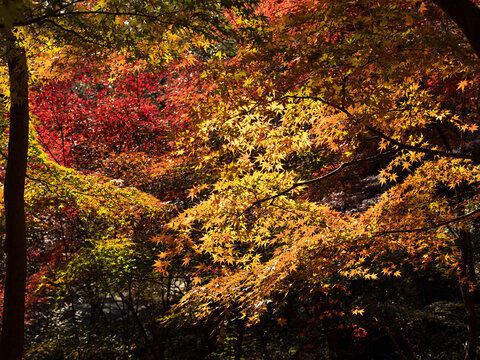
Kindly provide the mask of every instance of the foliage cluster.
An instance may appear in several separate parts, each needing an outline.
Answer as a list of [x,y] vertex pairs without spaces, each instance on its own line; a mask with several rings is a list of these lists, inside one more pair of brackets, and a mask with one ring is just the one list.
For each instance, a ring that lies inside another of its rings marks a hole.
[[[28,279],[26,306],[26,359],[450,359],[475,359],[478,334],[476,307],[478,300],[480,155],[478,133],[480,67],[474,41],[443,1],[397,0],[263,0],[258,2],[202,1],[149,2],[145,9],[135,2],[98,1],[93,7],[77,0],[64,8],[91,17],[79,18],[63,14],[55,2],[32,2],[29,20],[38,9],[58,18],[37,29],[23,28],[16,33],[29,56],[31,124],[25,194],[28,248]],[[2,178],[7,154],[9,93],[2,105]],[[1,88],[7,89],[7,73],[2,71]],[[108,16],[115,12],[113,29]],[[107,57],[97,49],[108,48]]]

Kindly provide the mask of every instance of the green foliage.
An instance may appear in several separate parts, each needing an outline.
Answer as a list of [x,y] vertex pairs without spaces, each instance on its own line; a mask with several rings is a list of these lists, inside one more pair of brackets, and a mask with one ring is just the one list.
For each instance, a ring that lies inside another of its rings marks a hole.
[[72,360],[80,359],[89,360],[97,359],[101,360],[105,359],[133,359],[130,349],[123,347],[121,339],[109,332],[107,328],[102,324],[89,325],[79,324],[74,325],[70,324],[61,323],[42,334],[42,338],[35,341],[25,354],[25,359],[34,359],[57,360],[65,359]]

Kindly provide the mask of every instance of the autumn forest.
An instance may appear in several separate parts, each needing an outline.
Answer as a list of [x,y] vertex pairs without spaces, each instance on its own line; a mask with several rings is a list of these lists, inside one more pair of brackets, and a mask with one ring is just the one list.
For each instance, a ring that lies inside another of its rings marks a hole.
[[480,356],[480,0],[0,0],[0,360],[110,360],[114,359],[165,360],[398,360],[474,360]]

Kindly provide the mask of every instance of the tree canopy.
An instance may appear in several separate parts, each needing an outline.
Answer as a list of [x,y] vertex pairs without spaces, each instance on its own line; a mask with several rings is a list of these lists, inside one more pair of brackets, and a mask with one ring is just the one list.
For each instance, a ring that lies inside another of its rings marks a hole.
[[5,66],[0,82],[4,95],[0,149],[3,156],[5,245],[3,300],[2,341],[3,359],[103,359],[411,359],[476,359],[478,342],[478,228],[480,171],[479,106],[480,7],[472,1],[375,0],[183,1],[103,1],[3,2],[0,21]]

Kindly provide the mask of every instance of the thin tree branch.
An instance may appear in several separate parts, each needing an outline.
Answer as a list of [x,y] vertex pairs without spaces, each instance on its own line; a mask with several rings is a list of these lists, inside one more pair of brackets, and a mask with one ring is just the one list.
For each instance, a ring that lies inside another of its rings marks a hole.
[[397,140],[396,140],[373,127],[360,121],[354,117],[355,116],[342,106],[334,104],[320,97],[312,96],[303,96],[287,95],[282,98],[309,99],[321,102],[329,106],[334,108],[348,116],[357,124],[363,127],[383,139],[398,147],[400,149],[413,151],[435,156],[467,160],[471,160],[476,163],[480,162],[480,157],[472,154],[457,153],[441,151],[433,149],[426,148],[405,144]]
[[45,14],[41,16],[27,20],[23,22],[14,23],[14,26],[26,26],[36,24],[53,18],[66,17],[73,17],[81,15],[103,15],[115,17],[120,16],[130,16],[146,18],[153,20],[157,20],[161,17],[169,15],[175,15],[180,11],[170,11],[162,13],[155,14],[151,14],[141,13],[133,11],[117,11],[93,10],[91,11],[75,11],[59,13],[57,12],[55,13]]
[[302,186],[307,185],[325,180],[331,177],[350,166],[375,161],[386,158],[390,157],[396,153],[395,150],[387,153],[375,156],[362,159],[355,160],[343,163],[334,170],[322,176],[312,179],[295,183],[295,184],[285,190],[281,192],[266,198],[255,201],[252,205],[245,210],[246,211],[264,202],[275,199],[290,192],[296,188]]
[[108,45],[100,43],[91,39],[87,38],[83,35],[71,29],[66,28],[63,26],[51,20],[48,19],[43,22],[49,23],[56,27],[60,29],[60,30],[73,35],[79,38],[86,43],[102,47],[109,49],[110,48]]
[[443,222],[430,226],[418,228],[398,230],[391,230],[374,233],[371,237],[377,237],[386,235],[397,234],[407,233],[424,232],[437,229],[438,228],[452,224],[476,215],[480,213],[480,208],[465,214]]

